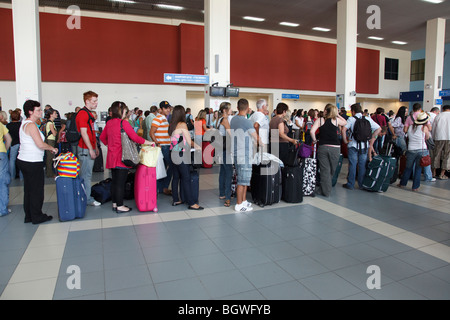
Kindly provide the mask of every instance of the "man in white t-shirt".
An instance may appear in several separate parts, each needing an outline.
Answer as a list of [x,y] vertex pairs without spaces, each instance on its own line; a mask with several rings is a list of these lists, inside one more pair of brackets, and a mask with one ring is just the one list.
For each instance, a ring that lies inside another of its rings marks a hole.
[[250,118],[252,122],[257,134],[260,138],[263,144],[265,144],[261,146],[263,148],[263,152],[267,152],[269,143],[269,120],[266,115],[268,107],[265,99],[258,100],[256,105],[257,109]]

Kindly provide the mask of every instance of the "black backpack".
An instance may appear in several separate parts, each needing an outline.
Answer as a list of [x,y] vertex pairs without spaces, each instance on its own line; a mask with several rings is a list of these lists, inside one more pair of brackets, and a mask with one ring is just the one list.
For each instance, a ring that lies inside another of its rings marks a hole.
[[66,138],[69,143],[78,143],[81,137],[81,134],[77,127],[76,122],[76,118],[79,113],[83,111],[87,112],[89,117],[88,124],[88,125],[92,132],[92,126],[89,125],[90,122],[94,122],[95,120],[90,114],[89,110],[86,108],[82,108],[78,113],[74,114],[68,122],[66,126]]
[[194,125],[193,125],[191,120],[190,115],[186,115],[186,122],[188,130],[189,131],[195,130],[194,129]]
[[367,143],[372,137],[372,131],[370,122],[363,116],[361,118],[355,117],[356,121],[353,127],[352,135],[354,139],[358,144],[358,149],[361,149],[361,144],[363,143]]

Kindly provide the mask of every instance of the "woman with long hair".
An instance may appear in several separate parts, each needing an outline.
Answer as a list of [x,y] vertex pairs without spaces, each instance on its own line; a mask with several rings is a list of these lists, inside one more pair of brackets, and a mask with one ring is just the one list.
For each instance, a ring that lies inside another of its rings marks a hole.
[[392,141],[394,141],[395,145],[401,149],[403,154],[405,152],[407,148],[405,136],[404,127],[406,121],[407,115],[407,109],[405,106],[401,106],[403,107],[400,107],[396,114],[395,119],[392,123],[392,127],[394,128],[394,132],[395,134],[393,138],[396,138]]
[[192,195],[191,178],[191,148],[195,146],[190,136],[186,122],[186,115],[184,107],[180,105],[176,105],[173,110],[168,132],[168,133],[171,138],[171,144],[170,148],[171,152],[173,177],[172,180],[172,192],[173,206],[177,206],[183,204],[180,198],[179,191],[179,187],[184,196],[184,200],[187,204],[189,210],[203,210],[204,208],[198,205]]
[[[51,146],[55,148],[56,146],[57,132],[54,121],[58,116],[57,111],[51,108],[46,111],[45,118],[47,120],[45,124],[45,135],[46,137],[45,142]],[[53,155],[51,151],[47,150],[46,153],[46,174],[47,178],[53,178],[56,176],[53,170]]]
[[[278,130],[279,158],[285,165],[288,159],[289,153],[289,143],[293,143],[296,147],[299,141],[292,138],[288,136],[289,130],[288,126],[285,120],[289,107],[284,103],[278,103],[276,110],[276,116],[272,118],[269,124],[270,130]],[[271,145],[275,142],[272,140]],[[271,139],[275,139],[272,135]]]
[[121,133],[122,127],[130,139],[135,142],[142,145],[151,145],[151,142],[137,135],[127,118],[129,110],[125,103],[116,100],[111,107],[111,118],[106,125],[100,136],[100,139],[104,145],[108,148],[106,164],[106,168],[111,170],[112,176],[111,197],[112,195],[112,211],[119,213],[126,213],[131,211],[132,209],[124,205],[124,198],[126,181],[130,167],[127,167],[122,161],[122,152]]
[[231,147],[230,143],[232,138],[230,124],[231,104],[228,102],[224,102],[220,105],[219,112],[219,117],[215,127],[219,130],[223,142],[222,144],[223,148],[222,159],[220,163],[219,184],[219,197],[221,200],[225,200],[224,207],[230,207],[231,203],[231,189],[233,173],[233,166],[231,156]]
[[406,153],[406,166],[400,182],[397,187],[405,187],[412,173],[413,175],[413,182],[412,191],[417,191],[419,190],[422,171],[422,166],[420,165],[420,161],[423,156],[429,155],[426,143],[430,136],[430,132],[427,124],[429,120],[429,115],[425,112],[421,112],[414,121],[414,124],[408,128],[408,149]]
[[315,122],[311,129],[311,134],[312,142],[316,144],[316,132],[320,127],[320,138],[318,142],[317,156],[320,170],[320,186],[317,191],[320,194],[326,197],[330,196],[332,188],[332,177],[333,177],[340,158],[340,127],[346,126],[347,122],[341,115],[340,117],[337,107],[331,104],[326,104],[324,111],[324,118],[319,118],[319,120]]

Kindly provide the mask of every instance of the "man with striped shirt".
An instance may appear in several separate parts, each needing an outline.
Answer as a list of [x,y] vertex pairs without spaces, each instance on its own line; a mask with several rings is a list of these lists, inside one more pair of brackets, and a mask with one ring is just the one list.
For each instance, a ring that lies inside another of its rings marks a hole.
[[153,120],[151,126],[150,135],[151,139],[155,142],[157,147],[161,147],[162,152],[167,172],[167,177],[163,179],[157,181],[157,188],[159,193],[163,193],[167,195],[171,195],[171,191],[169,188],[171,182],[172,176],[172,170],[171,166],[172,164],[170,150],[170,137],[168,133],[169,125],[167,118],[170,113],[171,105],[166,101],[162,101],[160,104],[160,112]]

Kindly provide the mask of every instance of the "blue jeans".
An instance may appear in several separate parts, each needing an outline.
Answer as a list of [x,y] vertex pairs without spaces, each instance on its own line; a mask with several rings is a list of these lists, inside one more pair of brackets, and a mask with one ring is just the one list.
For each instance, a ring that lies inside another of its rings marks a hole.
[[394,139],[394,143],[395,143],[397,147],[401,148],[402,152],[405,152],[407,149],[406,140],[405,142],[405,137],[397,137],[395,141]]
[[183,194],[185,195],[185,199],[183,199],[190,207],[196,204],[192,197],[191,188],[192,188],[191,183],[191,179],[190,164],[182,163],[178,165],[172,164],[173,171],[172,192],[172,196],[173,202],[177,203],[181,200],[179,194],[179,190],[178,186],[180,186],[180,191],[182,190]]
[[11,181],[11,176],[9,170],[9,162],[7,153],[2,152],[0,155],[0,216],[8,214],[9,194],[9,185]]
[[223,153],[223,158],[222,162],[224,162],[220,165],[219,182],[219,187],[220,197],[224,196],[226,200],[231,200],[231,190],[233,170],[233,166],[229,160],[230,156],[225,150]]
[[[20,146],[20,144],[16,144],[16,145],[10,147],[10,153],[9,151],[10,156],[9,161],[9,167],[12,181],[16,176],[16,162]],[[23,180],[23,175],[21,171],[20,172],[20,180]]]
[[356,171],[358,166],[358,182],[359,188],[362,188],[362,185],[366,170],[366,167],[368,151],[367,149],[363,149],[359,150],[354,147],[350,147],[352,148],[348,148],[349,170],[347,180],[347,186],[351,189],[355,189]]
[[412,189],[418,189],[420,186],[420,182],[421,178],[422,168],[420,165],[420,161],[421,157],[429,154],[429,150],[411,150],[406,153],[407,160],[406,158],[406,167],[402,176],[400,183],[401,186],[406,186],[411,174],[413,174],[413,184]]
[[157,181],[157,188],[159,193],[162,193],[164,190],[169,188],[172,178],[173,173],[172,172],[172,164],[170,146],[161,146],[161,150],[162,152],[167,173],[167,177],[163,179]]
[[94,162],[95,164],[95,159],[92,159],[90,155],[89,150],[78,147],[77,150],[77,157],[80,163],[80,177],[84,179],[87,198],[87,203],[91,205],[94,201],[93,197],[91,197],[91,184]]

